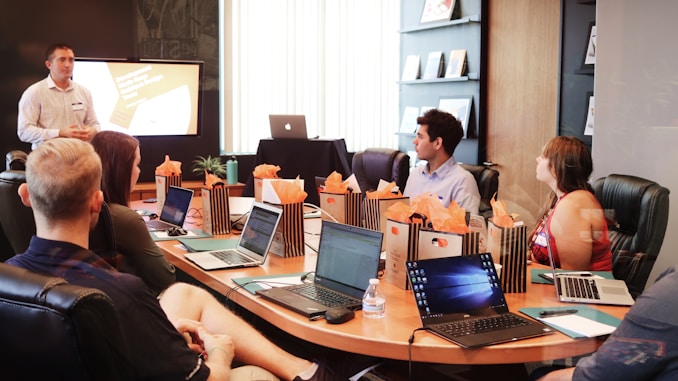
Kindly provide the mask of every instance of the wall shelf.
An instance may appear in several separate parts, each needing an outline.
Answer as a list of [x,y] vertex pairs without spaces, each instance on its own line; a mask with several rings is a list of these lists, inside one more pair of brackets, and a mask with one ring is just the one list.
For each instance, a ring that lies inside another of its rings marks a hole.
[[428,30],[439,28],[443,28],[452,26],[465,24],[472,23],[480,23],[481,19],[480,15],[472,15],[445,22],[430,24],[423,24],[415,26],[403,28],[397,31],[400,33],[410,33],[419,31]]
[[468,75],[454,78],[442,78],[424,79],[420,79],[408,81],[397,81],[398,84],[405,85],[428,84],[435,83],[458,82],[471,81],[475,81],[479,80],[479,73],[468,73]]
[[[417,56],[422,58],[420,65],[420,73],[424,72],[430,52],[442,51],[444,59],[443,65],[445,69],[450,63],[450,55],[452,51],[464,49],[466,53],[466,67],[462,76],[454,78],[436,78],[401,81],[395,81],[399,86],[399,110],[401,120],[407,108],[410,113],[412,108],[422,110],[432,107],[439,107],[441,99],[472,99],[470,111],[449,108],[458,106],[448,106],[448,111],[460,116],[466,117],[466,135],[455,151],[455,158],[459,161],[470,163],[478,163],[485,160],[484,139],[485,135],[484,100],[484,79],[481,74],[485,69],[484,44],[486,40],[487,27],[483,20],[487,20],[486,8],[487,0],[456,0],[457,11],[460,17],[451,21],[426,24],[419,24],[423,7],[426,0],[401,0],[401,6],[400,52],[401,74],[409,56]],[[397,133],[399,150],[405,152],[414,151],[413,139],[417,134],[411,133]]]
[[591,21],[595,21],[596,15],[595,1],[586,1],[580,0],[575,2],[563,0],[561,4],[562,23],[561,28],[561,50],[560,55],[561,59],[559,85],[558,127],[557,134],[563,136],[575,136],[581,140],[590,147],[592,147],[592,136],[585,134],[588,109],[589,97],[594,93],[595,71],[595,66],[582,66],[588,45]]
[[575,75],[576,74],[589,75],[593,75],[595,74],[595,70],[592,68],[583,68],[585,69],[580,69],[574,70]]

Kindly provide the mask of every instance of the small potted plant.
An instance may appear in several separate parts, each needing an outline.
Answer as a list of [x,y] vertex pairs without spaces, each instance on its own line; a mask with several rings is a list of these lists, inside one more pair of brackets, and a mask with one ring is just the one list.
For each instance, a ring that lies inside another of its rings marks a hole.
[[205,171],[221,178],[225,178],[227,174],[226,169],[226,164],[222,163],[219,156],[214,157],[214,158],[209,155],[206,157],[200,156],[195,160],[193,162],[192,172],[198,174],[204,175]]

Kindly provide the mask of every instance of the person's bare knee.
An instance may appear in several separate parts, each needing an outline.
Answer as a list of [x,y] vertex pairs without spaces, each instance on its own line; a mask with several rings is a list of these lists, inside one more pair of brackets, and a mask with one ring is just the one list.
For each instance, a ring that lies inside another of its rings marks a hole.
[[198,287],[189,284],[178,282],[167,288],[162,294],[159,300],[161,307],[171,321],[175,321],[182,318],[200,321],[207,298],[211,297],[208,292]]

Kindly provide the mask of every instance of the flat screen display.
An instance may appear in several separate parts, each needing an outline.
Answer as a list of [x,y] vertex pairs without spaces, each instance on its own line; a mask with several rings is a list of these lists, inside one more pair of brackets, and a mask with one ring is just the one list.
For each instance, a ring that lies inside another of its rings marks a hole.
[[92,94],[95,112],[103,130],[114,130],[136,136],[196,136],[200,134],[203,63],[199,61],[165,61],[143,60],[135,61],[93,58],[76,58],[73,74],[73,80],[89,89]]

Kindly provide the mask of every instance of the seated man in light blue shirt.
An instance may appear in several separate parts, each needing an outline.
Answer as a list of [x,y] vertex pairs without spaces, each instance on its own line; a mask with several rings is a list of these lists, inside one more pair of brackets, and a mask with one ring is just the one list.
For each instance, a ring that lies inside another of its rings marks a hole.
[[470,213],[477,215],[479,211],[480,197],[476,181],[472,174],[458,164],[453,155],[456,148],[463,136],[463,129],[460,122],[452,115],[446,112],[435,109],[431,109],[416,120],[419,125],[416,137],[413,141],[418,159],[427,161],[427,164],[416,167],[409,176],[403,195],[411,198],[424,193],[436,194],[446,208],[453,201]]

